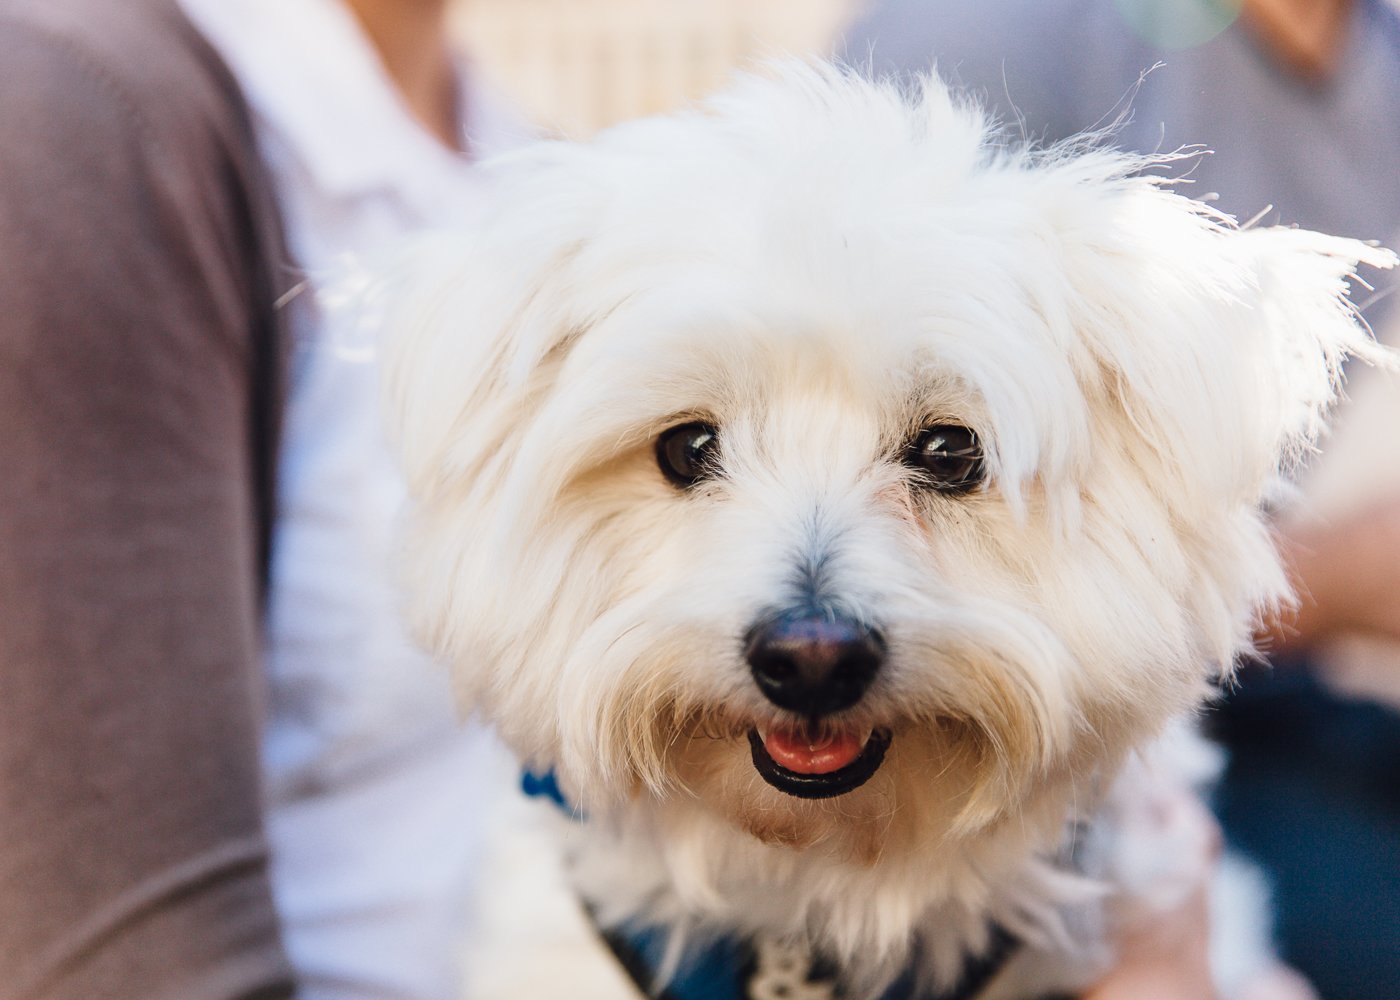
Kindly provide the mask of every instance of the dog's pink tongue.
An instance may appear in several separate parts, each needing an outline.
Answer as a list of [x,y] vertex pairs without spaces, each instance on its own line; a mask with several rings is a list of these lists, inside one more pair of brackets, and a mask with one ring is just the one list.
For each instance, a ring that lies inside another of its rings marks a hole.
[[765,738],[764,747],[775,762],[790,771],[803,774],[825,774],[837,771],[851,764],[860,755],[863,745],[857,735],[851,732],[815,737],[802,730],[774,729]]

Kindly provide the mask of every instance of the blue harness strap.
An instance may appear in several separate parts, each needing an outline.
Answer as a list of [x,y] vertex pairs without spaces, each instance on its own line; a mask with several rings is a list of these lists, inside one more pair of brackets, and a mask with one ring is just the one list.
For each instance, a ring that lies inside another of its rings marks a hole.
[[687,956],[677,973],[668,983],[656,983],[656,971],[662,964],[666,942],[664,932],[651,927],[629,932],[618,929],[604,929],[593,920],[594,928],[642,994],[650,1000],[744,1000],[748,996],[746,982],[754,957],[750,948],[736,941],[725,940],[714,943]]
[[[799,962],[789,956],[774,967],[765,967],[752,943],[726,938],[689,953],[671,980],[658,986],[654,977],[664,958],[666,932],[655,928],[631,929],[604,929],[594,922],[595,929],[647,1000],[775,1000],[780,997],[801,1000],[806,997],[845,1000],[836,969],[804,955]],[[968,961],[959,982],[950,990],[934,994],[917,991],[911,974],[899,979],[882,996],[879,1000],[975,1000],[1019,948],[1019,940],[999,927],[994,927],[992,945],[986,954]]]
[[[782,997],[800,1000],[807,996],[824,1000],[845,1000],[837,969],[815,957],[788,955],[776,963],[765,965],[764,958],[752,942],[725,938],[692,950],[684,957],[675,975],[666,983],[658,985],[656,972],[663,965],[668,935],[663,928],[643,927],[604,928],[598,924],[591,909],[585,907],[594,929],[647,1000],[771,1000]],[[958,983],[950,990],[935,995],[917,991],[912,974],[900,977],[879,1000],[974,1000],[1006,965],[1020,947],[1020,940],[998,925],[992,925],[992,944],[984,955],[968,959]],[[526,771],[520,784],[527,795],[548,799],[575,819],[581,816],[562,793],[553,773],[536,774]]]
[[527,796],[547,799],[555,804],[558,808],[576,818],[578,814],[567,800],[558,784],[556,776],[552,770],[539,774],[524,769],[521,778],[521,790]]

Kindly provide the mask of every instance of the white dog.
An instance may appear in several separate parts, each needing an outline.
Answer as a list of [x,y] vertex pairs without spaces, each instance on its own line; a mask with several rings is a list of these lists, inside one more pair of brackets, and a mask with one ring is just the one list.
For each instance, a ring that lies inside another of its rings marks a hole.
[[[732,961],[735,997],[1037,997],[1081,988],[1112,961],[1113,922],[1190,866],[1172,854],[1168,821],[1138,821],[1200,776],[1185,720],[1244,652],[1261,611],[1288,599],[1288,585],[1261,509],[1280,471],[1312,444],[1346,353],[1372,351],[1345,294],[1355,264],[1390,265],[1387,252],[1299,230],[1240,230],[1151,175],[1161,165],[1082,143],[1039,151],[998,141],[983,117],[931,80],[913,97],[832,69],[787,66],[681,115],[617,127],[590,144],[548,143],[496,162],[496,207],[476,230],[423,251],[395,311],[387,374],[391,417],[416,505],[407,555],[411,611],[422,639],[453,667],[464,697],[537,772],[553,770],[577,820],[562,815],[569,883],[646,988],[716,998],[714,962]],[[483,927],[476,960],[515,968],[478,974],[516,1000],[590,994],[576,953],[537,933],[507,946]],[[504,907],[546,923],[546,903],[522,890]]]

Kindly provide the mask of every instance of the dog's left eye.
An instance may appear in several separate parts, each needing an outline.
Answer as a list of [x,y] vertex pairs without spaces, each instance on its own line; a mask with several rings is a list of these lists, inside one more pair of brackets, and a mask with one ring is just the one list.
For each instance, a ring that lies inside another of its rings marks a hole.
[[905,454],[906,463],[922,472],[926,481],[939,492],[959,493],[968,492],[980,484],[985,477],[985,466],[982,448],[974,430],[957,425],[934,425],[923,430],[909,445]]
[[716,426],[701,422],[694,422],[673,427],[662,433],[656,443],[656,455],[659,466],[668,479],[678,486],[688,488],[717,472],[718,440]]

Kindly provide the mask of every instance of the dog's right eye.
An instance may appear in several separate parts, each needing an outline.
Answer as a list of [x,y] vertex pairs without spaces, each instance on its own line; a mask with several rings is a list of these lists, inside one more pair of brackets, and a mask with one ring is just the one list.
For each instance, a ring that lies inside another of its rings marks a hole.
[[963,426],[947,424],[941,424],[925,428],[906,449],[905,462],[921,472],[926,483],[937,492],[957,494],[969,492],[981,484],[986,474],[983,450],[975,432]]
[[656,443],[656,455],[659,467],[671,482],[682,488],[688,488],[717,472],[718,439],[716,426],[701,422],[693,422],[672,427],[661,434]]

